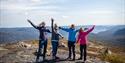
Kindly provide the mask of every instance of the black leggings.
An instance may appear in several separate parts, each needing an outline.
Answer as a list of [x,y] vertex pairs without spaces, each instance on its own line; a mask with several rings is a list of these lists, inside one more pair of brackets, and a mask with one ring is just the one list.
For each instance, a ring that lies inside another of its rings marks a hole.
[[70,41],[68,43],[69,53],[69,57],[70,59],[73,51],[73,59],[75,59],[75,42]]
[[80,45],[80,58],[82,58],[83,56],[83,51],[84,49],[84,61],[86,61],[87,51],[87,45]]

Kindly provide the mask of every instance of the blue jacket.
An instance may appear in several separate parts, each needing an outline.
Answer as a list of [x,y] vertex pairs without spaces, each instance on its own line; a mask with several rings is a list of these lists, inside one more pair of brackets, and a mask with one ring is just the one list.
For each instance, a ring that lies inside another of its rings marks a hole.
[[76,41],[76,33],[80,30],[76,30],[71,28],[63,28],[61,27],[59,28],[69,33],[68,40],[69,41],[77,42]]

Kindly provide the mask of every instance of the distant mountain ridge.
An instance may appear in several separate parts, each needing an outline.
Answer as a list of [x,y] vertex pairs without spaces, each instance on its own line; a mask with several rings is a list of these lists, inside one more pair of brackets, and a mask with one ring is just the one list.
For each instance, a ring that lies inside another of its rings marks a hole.
[[113,33],[115,34],[112,35],[117,36],[125,36],[125,28],[121,29],[120,29]]
[[22,40],[26,40],[37,39],[38,38],[38,34],[37,30],[36,30],[33,28],[4,28],[0,29],[0,40],[1,44],[3,42],[14,42]]
[[[124,36],[125,38],[125,31],[124,33],[125,29],[125,25],[120,25],[118,26],[96,26],[93,32],[91,33],[89,38],[93,38],[91,39],[94,40],[92,39],[106,42],[119,43],[124,44],[125,40]],[[25,27],[21,28],[0,28],[0,43],[16,42],[23,40],[38,40],[39,36],[39,31],[35,29],[32,27]],[[63,36],[67,38],[68,37],[68,33],[64,31],[60,30],[60,32]],[[78,26],[76,28],[78,29],[82,26]],[[82,28],[87,27],[92,27],[90,26],[85,26]],[[50,27],[46,27],[49,28],[51,31]],[[50,37],[50,34],[47,35]],[[66,25],[65,27],[67,27]]]
[[125,45],[125,26],[116,26],[111,29],[104,31],[100,32],[93,36],[94,38],[95,36],[96,40],[102,41],[105,42],[109,42],[111,44],[122,46],[124,47]]

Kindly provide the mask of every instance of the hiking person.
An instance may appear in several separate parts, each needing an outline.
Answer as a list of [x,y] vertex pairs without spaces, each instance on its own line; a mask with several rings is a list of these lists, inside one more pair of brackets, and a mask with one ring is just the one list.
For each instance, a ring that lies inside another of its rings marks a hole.
[[[39,48],[38,48],[37,58],[36,58],[36,62],[38,62],[39,61],[39,58],[42,55],[43,56],[43,62],[45,60],[45,56],[46,56],[46,49],[47,49],[47,32],[50,33],[50,30],[49,29],[46,29],[46,27],[45,27],[45,22],[40,23],[39,26],[34,25],[30,20],[27,20],[35,28],[39,30],[40,35],[39,35]],[[43,48],[44,45],[44,51],[42,52],[42,50],[41,49]],[[42,54],[42,53],[44,53]]]
[[72,59],[74,62],[75,58],[75,49],[76,37],[76,33],[80,30],[75,30],[75,25],[73,23],[70,28],[65,28],[59,27],[59,29],[61,29],[69,33],[68,36],[68,43],[69,55],[67,59],[69,59],[67,60],[71,59],[71,56],[73,52],[73,59]]
[[80,28],[78,36],[77,43],[81,44],[80,45],[80,56],[79,60],[82,60],[83,56],[83,49],[84,51],[84,63],[86,61],[87,51],[87,35],[94,29],[95,25],[93,27],[87,30],[87,28],[84,29],[84,30],[81,28]]
[[[51,21],[52,23],[51,23],[51,29],[52,29],[52,38],[51,38],[51,43],[52,43],[52,55],[54,60],[56,59],[59,59],[59,57],[56,56],[57,53],[58,45],[59,45],[59,39],[60,37],[63,38],[63,36],[58,32],[58,27],[57,24],[54,24],[54,19],[51,19]],[[54,24],[54,25],[53,24]]]

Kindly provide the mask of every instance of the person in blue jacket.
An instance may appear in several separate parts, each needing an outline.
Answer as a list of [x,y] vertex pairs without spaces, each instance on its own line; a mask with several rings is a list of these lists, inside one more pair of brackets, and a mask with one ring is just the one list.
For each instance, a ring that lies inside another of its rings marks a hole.
[[72,59],[74,62],[75,58],[75,49],[76,37],[76,33],[80,30],[76,30],[75,28],[75,25],[73,23],[70,28],[65,28],[59,27],[59,29],[61,29],[69,33],[68,38],[68,43],[69,55],[67,59],[71,59],[72,51],[73,53],[73,59]]
[[[47,46],[47,32],[50,33],[51,33],[49,29],[46,29],[45,24],[45,22],[40,23],[39,26],[34,25],[30,20],[26,20],[35,28],[38,29],[40,34],[39,37],[39,47],[37,55],[36,62],[40,61],[39,60],[39,57],[42,55],[43,55],[43,62],[45,59]],[[44,45],[44,49],[43,54],[42,53],[41,47],[42,49]]]
[[64,37],[58,32],[58,28],[57,24],[53,25],[54,23],[54,19],[51,19],[52,23],[51,22],[52,35],[51,41],[52,45],[52,55],[54,60],[57,59],[58,59],[60,58],[56,56],[59,43],[60,36],[62,38]]

